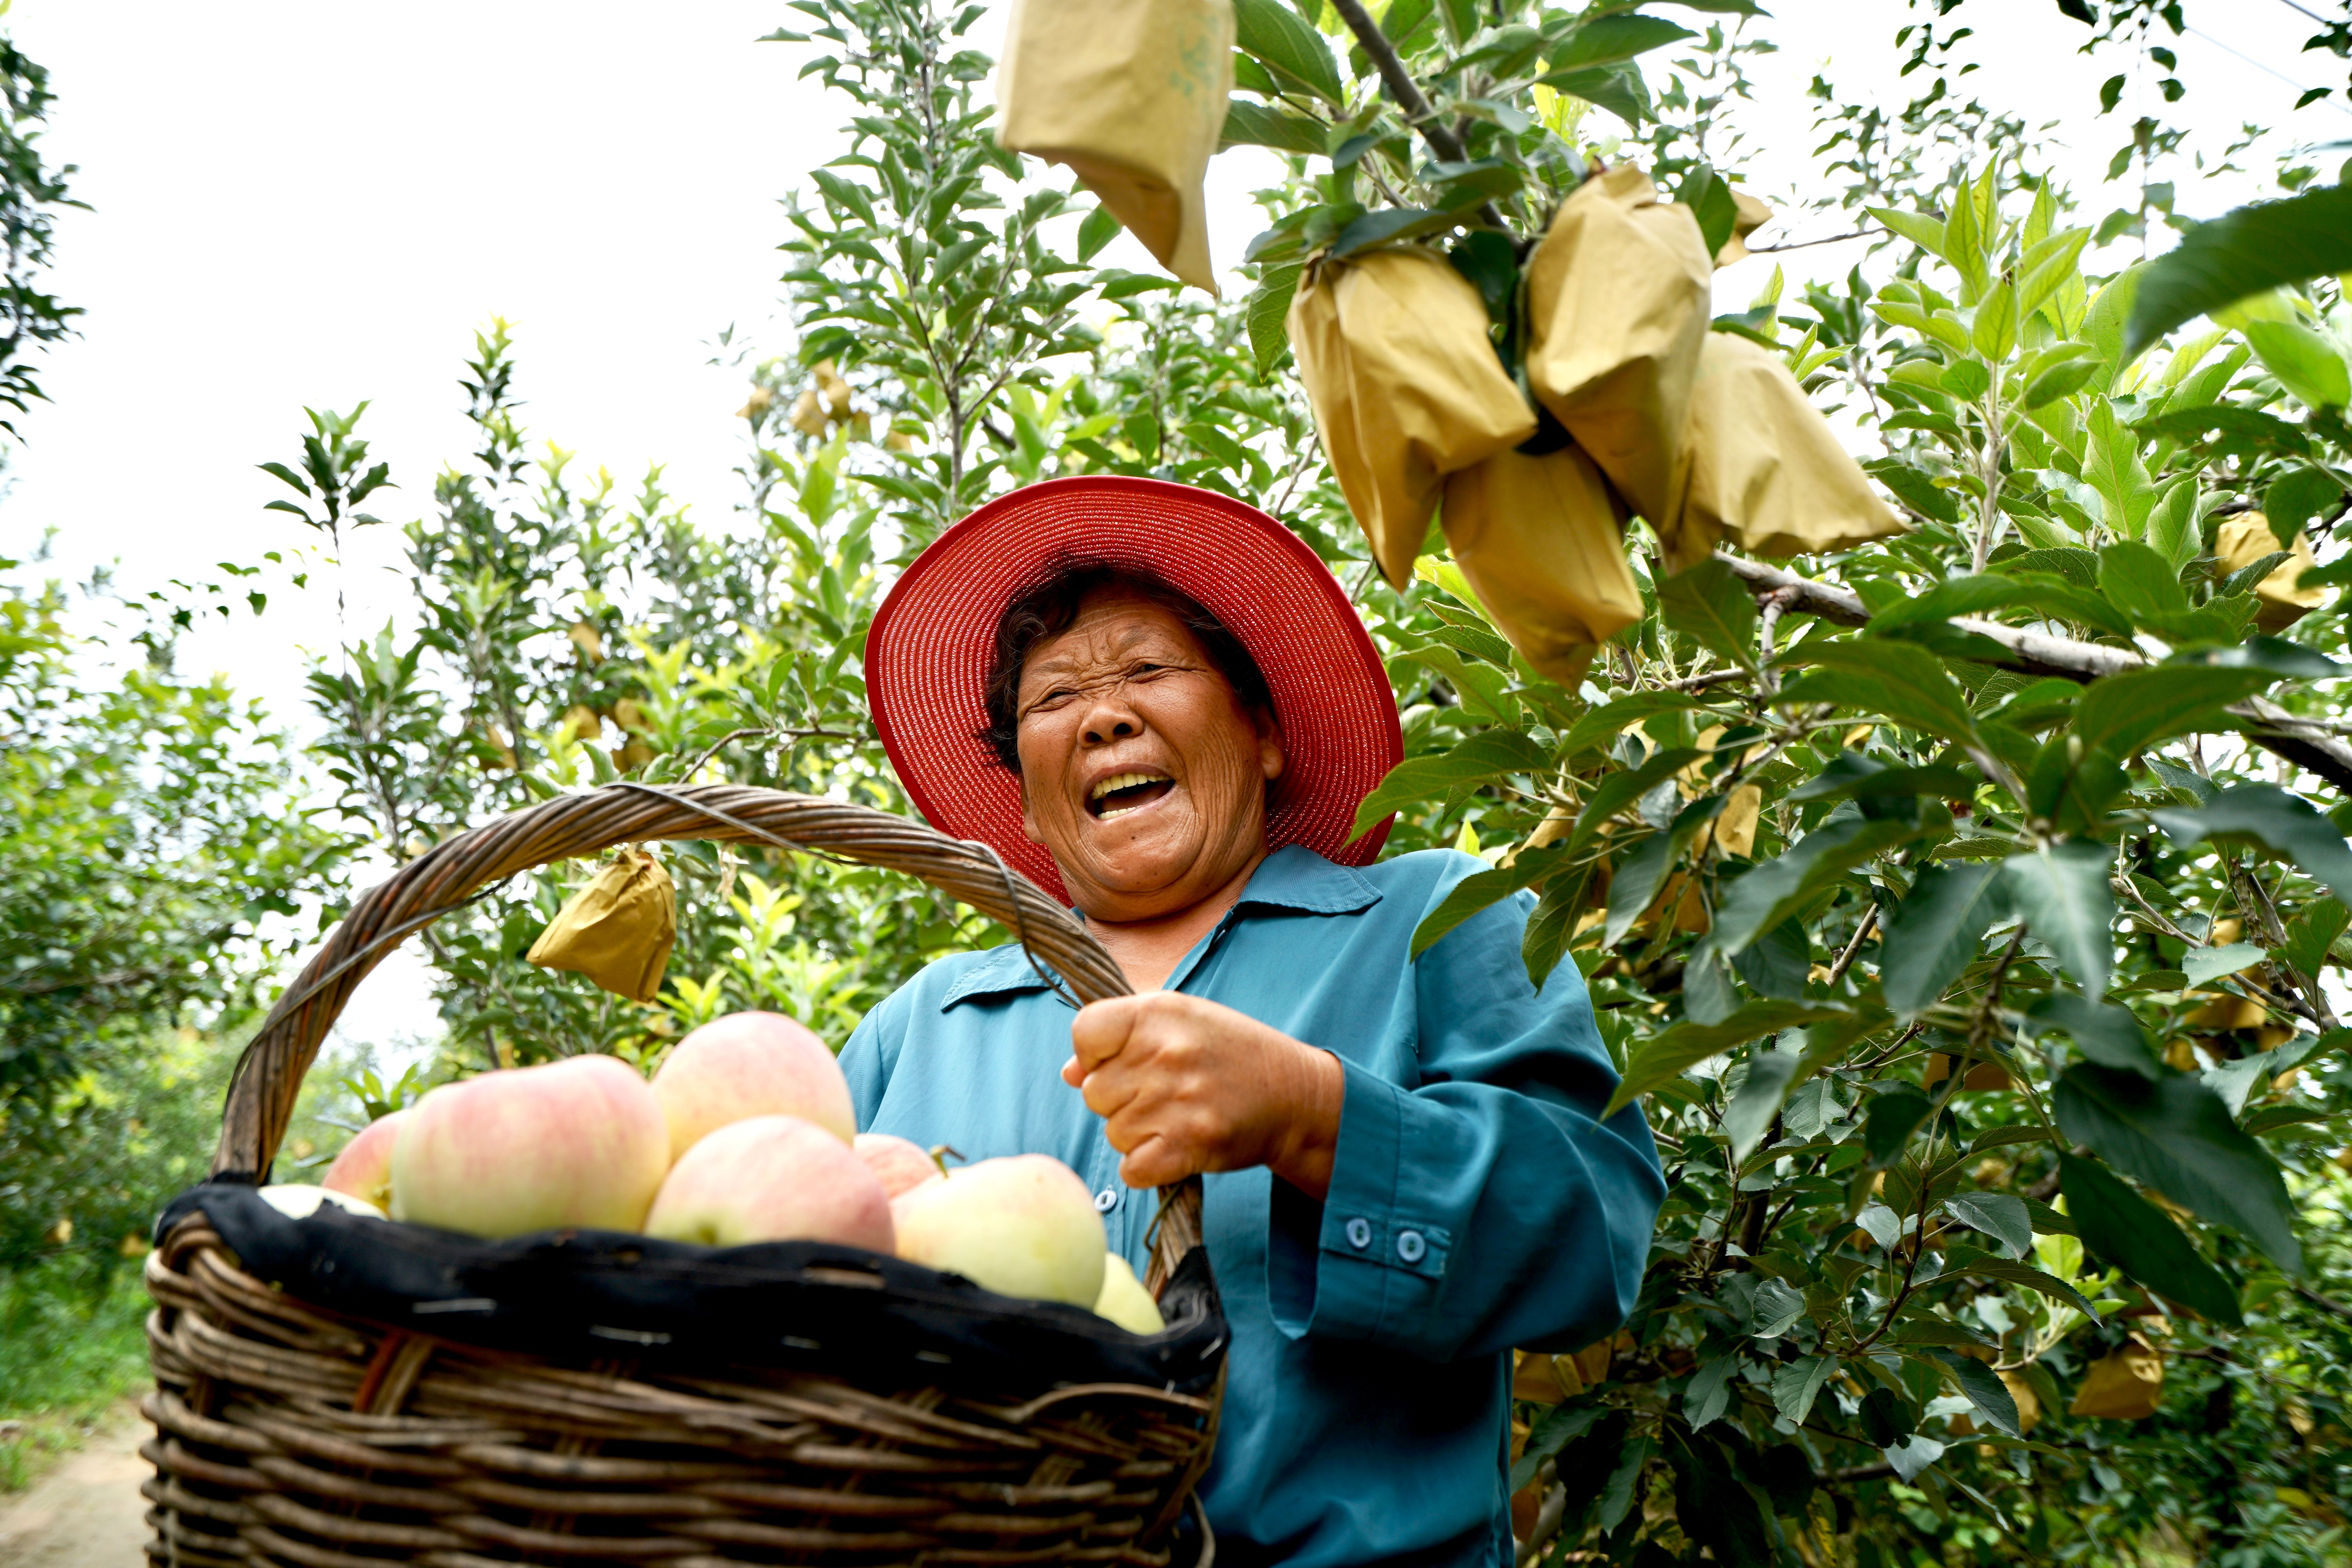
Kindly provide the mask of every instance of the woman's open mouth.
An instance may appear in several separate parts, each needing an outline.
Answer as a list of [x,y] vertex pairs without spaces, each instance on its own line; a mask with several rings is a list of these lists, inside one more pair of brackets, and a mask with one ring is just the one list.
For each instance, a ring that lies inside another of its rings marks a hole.
[[1172,791],[1175,782],[1167,774],[1137,772],[1116,774],[1098,782],[1090,792],[1087,809],[1098,819],[1105,821],[1155,803]]

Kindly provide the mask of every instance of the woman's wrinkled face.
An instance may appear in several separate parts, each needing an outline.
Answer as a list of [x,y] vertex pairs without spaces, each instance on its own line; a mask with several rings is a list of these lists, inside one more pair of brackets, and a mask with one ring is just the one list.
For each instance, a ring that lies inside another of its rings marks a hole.
[[1016,712],[1026,833],[1051,853],[1077,907],[1095,919],[1116,921],[1147,919],[1188,909],[1252,867],[1265,852],[1265,792],[1285,765],[1280,735],[1271,718],[1244,711],[1228,681],[1176,615],[1139,595],[1113,588],[1087,597],[1070,628],[1032,648],[1022,670]]

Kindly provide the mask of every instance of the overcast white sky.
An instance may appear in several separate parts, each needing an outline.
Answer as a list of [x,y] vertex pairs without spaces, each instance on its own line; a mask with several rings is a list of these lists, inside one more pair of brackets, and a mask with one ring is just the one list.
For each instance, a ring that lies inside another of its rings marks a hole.
[[[0,555],[23,556],[55,528],[53,574],[75,579],[109,562],[132,591],[305,542],[299,521],[260,508],[280,489],[255,463],[294,457],[304,407],[373,403],[362,427],[401,486],[373,506],[395,522],[426,513],[436,468],[467,449],[457,376],[475,327],[498,313],[515,321],[530,428],[634,484],[650,460],[667,463],[666,485],[713,521],[734,503],[741,377],[709,365],[715,334],[731,323],[773,352],[787,341],[776,313],[780,198],[835,150],[839,107],[794,75],[804,50],[753,40],[795,16],[775,0],[623,5],[608,0],[411,0],[398,6],[266,0],[200,7],[155,0],[18,0],[5,25],[54,77],[51,156],[81,165],[74,192],[95,208],[62,222],[55,291],[87,310],[80,336],[52,353],[42,376],[54,403],[26,416],[0,514]],[[2248,116],[2277,121],[2297,85],[2338,85],[2340,96],[2285,121],[2280,142],[2352,137],[2336,60],[2297,53],[2313,25],[2284,0],[2189,0],[2190,21],[2210,32],[2175,40],[2190,97],[2176,109],[2210,156]],[[2093,123],[2097,82],[2120,66],[2074,53],[2086,34],[2046,0],[1974,0],[1952,19],[1978,26],[1983,69],[1967,81],[1990,102],[2065,122],[2046,151],[2095,219],[2111,205],[2089,195],[2146,87],[2136,83],[2121,114]],[[1759,66],[1748,176],[1766,195],[1803,176],[1811,138],[1803,87],[1819,70],[1847,90],[1900,104],[1920,83],[1895,79],[1897,0],[1785,0],[1765,29],[1782,52]],[[332,645],[332,596],[279,594],[267,616],[190,638],[184,664],[223,670],[296,722],[306,658]],[[1243,151],[1212,168],[1213,251],[1230,265],[1257,225],[1244,193],[1265,176]],[[378,625],[398,601],[390,529],[357,539],[347,573],[355,626]],[[2253,182],[2182,184],[2181,209],[2206,216],[2265,189]],[[1744,307],[1770,265],[1759,258],[1722,278],[1718,302]],[[1858,246],[1791,252],[1791,272],[1843,273]],[[383,976],[386,1017],[421,1026],[415,986]]]

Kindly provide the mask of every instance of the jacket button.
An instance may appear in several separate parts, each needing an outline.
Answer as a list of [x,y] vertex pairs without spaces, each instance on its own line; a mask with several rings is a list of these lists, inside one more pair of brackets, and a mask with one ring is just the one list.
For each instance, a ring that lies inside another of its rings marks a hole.
[[1371,1228],[1367,1219],[1360,1216],[1349,1219],[1345,1228],[1345,1233],[1351,1246],[1359,1249],[1368,1247],[1371,1239]]
[[1116,1207],[1119,1201],[1119,1193],[1116,1188],[1108,1187],[1094,1195],[1094,1206],[1098,1213],[1108,1213]]
[[1426,1242],[1420,1232],[1406,1229],[1398,1236],[1396,1246],[1400,1258],[1408,1264],[1419,1262],[1426,1253]]

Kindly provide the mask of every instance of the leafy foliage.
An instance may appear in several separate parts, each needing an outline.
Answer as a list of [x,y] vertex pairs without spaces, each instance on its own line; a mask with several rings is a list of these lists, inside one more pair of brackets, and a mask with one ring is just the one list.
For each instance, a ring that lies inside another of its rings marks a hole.
[[[2340,1142],[2352,1082],[2327,986],[2352,894],[2343,826],[2337,607],[2256,636],[2278,555],[2225,565],[2219,529],[2249,509],[2316,537],[2333,582],[2347,447],[2329,392],[2348,364],[2341,289],[2325,280],[2147,360],[2126,340],[2143,272],[2097,273],[2102,235],[2028,162],[2022,122],[1933,89],[1898,116],[1821,101],[1837,201],[1888,236],[1870,267],[1788,301],[1780,284],[1719,326],[1772,345],[1813,393],[1862,422],[1913,531],[1783,577],[1728,556],[1665,578],[1640,519],[1627,535],[1652,609],[1571,692],[1519,660],[1442,552],[1401,592],[1376,579],[1284,363],[1283,308],[1312,252],[1436,245],[1484,291],[1507,365],[1517,353],[1513,278],[1525,243],[1591,166],[1633,141],[1714,237],[1731,234],[1748,5],[1699,5],[1700,29],[1624,5],[1581,11],[1394,0],[1379,14],[1244,0],[1227,139],[1279,153],[1248,298],[1220,307],[1173,297],[1167,280],[1089,265],[1111,234],[1106,215],[992,145],[963,14],[883,0],[806,0],[808,66],[851,101],[852,146],[792,209],[793,355],[751,365],[743,517],[730,531],[693,527],[658,492],[567,480],[569,454],[527,457],[504,331],[484,335],[467,380],[482,447],[408,530],[415,614],[320,666],[311,685],[345,816],[394,856],[533,796],[611,777],[735,777],[905,807],[865,721],[856,652],[887,573],[956,516],[1011,485],[1079,471],[1155,474],[1250,497],[1321,552],[1359,605],[1397,689],[1408,750],[1360,819],[1399,814],[1391,847],[1481,848],[1490,866],[1429,918],[1423,946],[1491,901],[1533,895],[1524,961],[1538,984],[1576,964],[1624,1082],[1659,1132],[1671,1187],[1643,1291],[1622,1336],[1521,1366],[1523,1528],[1549,1561],[2115,1561],[2156,1530],[2244,1560],[2317,1561],[2335,1547],[2344,1432]],[[871,872],[677,847],[681,938],[662,1002],[638,1008],[518,962],[578,868],[536,877],[443,921],[430,940],[464,1066],[602,1048],[646,1060],[675,1030],[726,1005],[779,1005],[835,1035],[928,955],[996,937],[971,914]],[[2119,1350],[2159,1346],[2170,1392],[2145,1425],[2068,1409]],[[1953,34],[1925,28],[1916,56],[1940,70]]]

